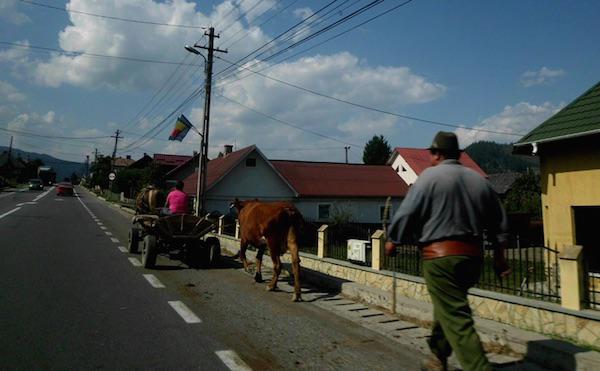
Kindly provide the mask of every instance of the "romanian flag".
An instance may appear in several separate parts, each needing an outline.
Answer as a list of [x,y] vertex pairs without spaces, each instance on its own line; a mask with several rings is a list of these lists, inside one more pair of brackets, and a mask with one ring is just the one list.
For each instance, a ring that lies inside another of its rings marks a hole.
[[176,140],[181,142],[193,126],[183,114],[179,116],[174,128],[169,137],[169,140]]

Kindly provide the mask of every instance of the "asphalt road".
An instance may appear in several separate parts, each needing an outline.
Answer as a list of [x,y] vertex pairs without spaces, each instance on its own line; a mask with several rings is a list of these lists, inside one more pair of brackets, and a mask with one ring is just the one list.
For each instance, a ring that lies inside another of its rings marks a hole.
[[244,273],[236,260],[227,257],[219,269],[193,270],[179,261],[160,255],[157,269],[149,270],[137,266],[140,255],[123,253],[131,217],[78,187],[79,197],[56,197],[54,192],[21,192],[0,195],[0,250],[0,369],[237,369],[272,370],[295,369],[344,370],[417,370],[422,354],[409,347],[404,347],[379,334],[360,326],[310,302],[292,303],[287,292],[266,292],[263,284],[255,284],[250,276]]

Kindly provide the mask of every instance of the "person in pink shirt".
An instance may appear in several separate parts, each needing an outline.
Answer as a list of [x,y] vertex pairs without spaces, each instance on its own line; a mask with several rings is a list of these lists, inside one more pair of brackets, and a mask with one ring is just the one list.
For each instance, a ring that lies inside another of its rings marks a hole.
[[170,214],[188,214],[188,198],[187,194],[183,191],[184,183],[181,181],[177,181],[175,188],[168,194],[166,202],[165,207],[168,207]]

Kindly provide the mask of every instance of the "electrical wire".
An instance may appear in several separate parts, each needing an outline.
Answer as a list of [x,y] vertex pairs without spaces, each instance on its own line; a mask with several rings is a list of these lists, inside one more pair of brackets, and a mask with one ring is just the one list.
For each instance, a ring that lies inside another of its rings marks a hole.
[[340,143],[362,148],[364,146],[343,141],[333,137],[308,129],[306,129],[296,124],[291,123],[283,120],[276,117],[257,110],[224,95],[219,93],[215,93],[216,95],[225,99],[231,102],[241,106],[248,110],[277,122],[296,129],[302,131],[330,140]]
[[191,66],[202,67],[202,65],[192,64],[184,64],[172,61],[165,61],[123,56],[117,56],[94,53],[85,52],[67,51],[59,49],[53,48],[43,47],[26,44],[17,43],[4,41],[0,41],[0,45],[5,45],[28,49],[32,49],[44,51],[49,52],[56,52],[62,55],[75,57],[78,56],[82,56],[100,58],[106,58],[122,60],[133,62],[150,63],[158,64]]
[[207,27],[201,26],[188,25],[165,23],[157,22],[134,19],[105,15],[98,14],[71,9],[63,8],[41,3],[36,2],[28,0],[19,0],[23,3],[31,5],[69,13],[79,14],[101,18],[131,23],[145,24],[149,25],[171,27],[193,29],[204,29]]
[[[419,122],[435,125],[462,129],[480,132],[485,132],[495,134],[517,136],[522,137],[524,134],[519,133],[507,132],[473,128],[462,125],[453,124],[425,119],[393,112],[342,99],[338,98],[310,89],[291,83],[285,81],[250,69],[241,65],[237,65],[237,67],[247,70],[262,77],[299,90],[318,96],[356,107],[367,110],[393,116]],[[216,57],[228,63],[233,63],[219,56]]]

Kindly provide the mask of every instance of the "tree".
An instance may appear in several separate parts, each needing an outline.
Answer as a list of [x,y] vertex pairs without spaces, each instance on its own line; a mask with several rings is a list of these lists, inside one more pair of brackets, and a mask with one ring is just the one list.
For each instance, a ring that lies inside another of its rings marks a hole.
[[523,213],[532,215],[535,219],[541,219],[541,195],[540,176],[532,171],[528,171],[516,180],[511,188],[507,193],[505,201],[505,208],[508,213]]
[[392,152],[391,148],[386,140],[382,134],[378,136],[373,136],[373,138],[366,143],[365,148],[363,154],[363,163],[371,165],[384,165],[388,160]]
[[90,184],[92,187],[97,185],[103,189],[107,189],[109,184],[108,176],[111,170],[111,157],[105,156],[107,157],[98,157],[98,158],[91,166],[91,171],[92,175]]

